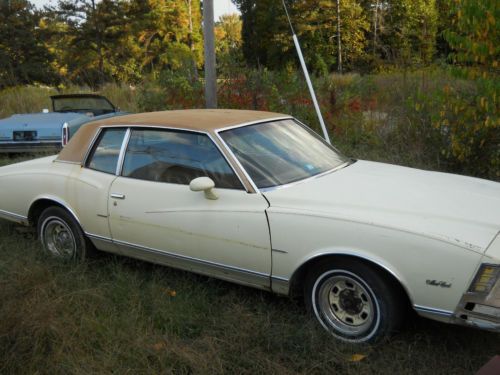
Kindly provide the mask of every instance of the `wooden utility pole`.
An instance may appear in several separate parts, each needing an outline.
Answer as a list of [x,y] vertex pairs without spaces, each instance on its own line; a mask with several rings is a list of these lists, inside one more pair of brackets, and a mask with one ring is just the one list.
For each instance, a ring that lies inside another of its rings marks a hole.
[[341,32],[341,26],[340,5],[340,0],[336,0],[337,14],[337,49],[338,67],[338,71],[341,75],[343,71],[342,62],[342,53]]
[[204,46],[205,68],[205,90],[206,108],[217,108],[217,96],[216,73],[215,43],[214,32],[214,11],[213,0],[203,0],[203,14]]
[[376,52],[377,42],[378,26],[378,22],[379,14],[378,16],[379,4],[379,0],[376,0],[376,2],[374,8],[374,12],[373,21],[374,25],[373,44],[373,55],[375,58]]

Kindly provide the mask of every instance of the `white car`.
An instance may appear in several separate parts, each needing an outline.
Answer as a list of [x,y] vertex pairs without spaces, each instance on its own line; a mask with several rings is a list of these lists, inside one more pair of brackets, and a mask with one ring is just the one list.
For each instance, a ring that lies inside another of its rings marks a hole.
[[500,332],[500,184],[491,181],[346,158],[305,126],[290,116],[265,112],[226,110],[185,110],[127,115],[89,123],[79,130],[60,154],[0,168],[0,216],[36,228],[46,253],[69,259],[84,259],[94,248],[191,271],[290,296],[304,295],[307,305],[323,327],[339,339],[348,342],[368,342],[389,334],[399,327],[408,306],[424,317]]

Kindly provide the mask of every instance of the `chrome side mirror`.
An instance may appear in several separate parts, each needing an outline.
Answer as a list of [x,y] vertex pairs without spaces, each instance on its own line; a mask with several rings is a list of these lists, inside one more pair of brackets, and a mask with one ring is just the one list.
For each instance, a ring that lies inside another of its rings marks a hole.
[[213,180],[208,177],[200,177],[192,180],[189,185],[191,191],[199,192],[200,191],[204,191],[205,197],[207,199],[212,200],[216,200],[219,198],[218,197],[213,190],[215,186],[215,184]]

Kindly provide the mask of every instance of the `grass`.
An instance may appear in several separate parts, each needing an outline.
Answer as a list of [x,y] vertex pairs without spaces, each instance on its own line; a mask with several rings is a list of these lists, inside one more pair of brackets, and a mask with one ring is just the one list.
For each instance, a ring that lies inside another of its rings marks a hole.
[[[322,330],[316,322],[305,314],[302,305],[268,293],[164,267],[106,254],[81,264],[62,263],[45,256],[31,234],[6,221],[0,221],[0,345],[0,374],[87,374],[91,373],[148,374],[168,373],[179,374],[259,373],[288,374],[371,374],[375,373],[472,374],[494,355],[500,353],[500,335],[491,333],[414,318],[405,330],[391,339],[376,345],[355,347],[338,343]],[[24,156],[0,159],[2,165],[29,158]],[[353,354],[362,354],[366,356],[362,361],[351,361]]]

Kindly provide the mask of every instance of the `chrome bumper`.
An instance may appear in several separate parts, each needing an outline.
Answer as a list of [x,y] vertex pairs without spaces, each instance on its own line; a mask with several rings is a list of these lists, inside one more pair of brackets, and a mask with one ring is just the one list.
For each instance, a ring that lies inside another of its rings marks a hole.
[[0,153],[19,153],[42,152],[49,152],[58,151],[62,148],[60,139],[56,141],[27,141],[29,142],[17,141],[19,142],[11,141],[6,142],[4,141],[0,141]]
[[500,332],[500,277],[497,277],[493,287],[488,294],[484,294],[472,292],[471,289],[463,295],[454,315],[453,322],[458,324],[470,326],[482,329],[496,332]]

